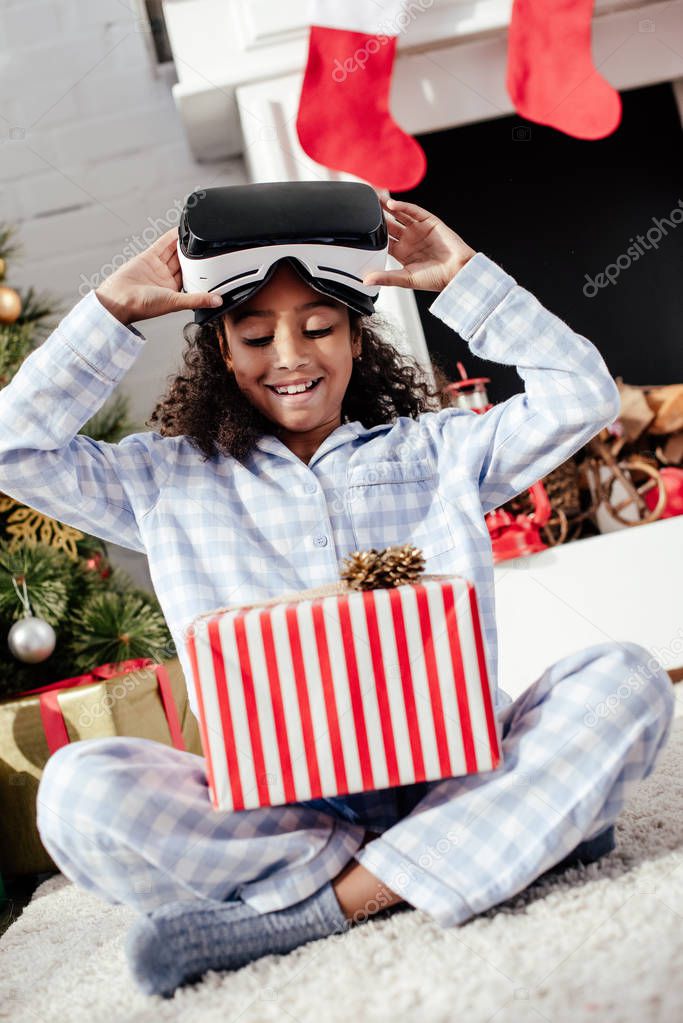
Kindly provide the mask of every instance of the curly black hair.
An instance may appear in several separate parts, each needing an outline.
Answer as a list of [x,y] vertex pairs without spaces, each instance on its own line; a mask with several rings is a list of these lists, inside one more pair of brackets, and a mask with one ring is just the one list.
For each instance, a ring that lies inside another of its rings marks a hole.
[[[248,456],[260,436],[278,433],[278,425],[261,413],[241,391],[232,372],[225,365],[218,338],[225,337],[223,317],[216,317],[200,326],[192,323],[184,325],[183,336],[188,344],[183,353],[185,372],[172,377],[166,394],[156,405],[145,425],[158,426],[162,436],[185,436],[204,456],[205,461],[217,454],[229,455],[241,461]],[[379,314],[363,315],[347,307],[352,336],[358,328],[361,339],[361,357],[354,358],[351,376],[342,402],[341,422],[358,420],[367,428],[394,420],[400,416],[416,417],[424,411],[436,410],[450,404],[442,390],[448,379],[441,365],[432,358],[436,389],[432,388],[416,360],[402,353],[382,335],[391,330],[391,324]]]

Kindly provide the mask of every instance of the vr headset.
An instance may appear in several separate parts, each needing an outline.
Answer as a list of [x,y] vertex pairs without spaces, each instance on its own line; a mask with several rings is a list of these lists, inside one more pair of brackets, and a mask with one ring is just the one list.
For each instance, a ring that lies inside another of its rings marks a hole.
[[204,291],[222,295],[222,307],[195,310],[194,321],[199,325],[240,305],[269,280],[281,260],[287,259],[308,285],[364,314],[372,314],[380,286],[363,285],[364,274],[385,269],[388,249],[388,232],[379,197],[371,186],[361,182],[303,181],[299,182],[269,182],[195,190],[186,200],[179,224],[178,253],[182,276],[182,288],[186,293]]

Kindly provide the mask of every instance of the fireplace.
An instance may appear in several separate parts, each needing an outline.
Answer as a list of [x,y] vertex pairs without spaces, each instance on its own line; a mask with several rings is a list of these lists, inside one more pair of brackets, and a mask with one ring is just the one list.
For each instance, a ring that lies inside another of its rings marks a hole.
[[[418,187],[400,196],[434,211],[470,243],[500,264],[544,304],[597,346],[613,375],[635,384],[658,385],[683,382],[682,336],[683,310],[683,191],[679,178],[683,159],[683,135],[680,112],[670,82],[622,92],[623,120],[616,134],[599,142],[581,142],[550,129],[507,117],[418,136],[428,158],[428,173]],[[434,296],[420,291],[415,297],[431,357],[439,360],[454,378],[456,360],[464,356],[469,375],[490,377],[489,398],[496,403],[523,389],[515,367],[492,365],[467,352],[449,328],[427,311]]]

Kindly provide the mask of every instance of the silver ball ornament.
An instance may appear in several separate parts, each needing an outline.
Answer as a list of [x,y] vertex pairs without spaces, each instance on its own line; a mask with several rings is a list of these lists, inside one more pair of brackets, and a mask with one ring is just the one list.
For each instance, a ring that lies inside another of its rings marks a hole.
[[8,639],[8,646],[13,656],[22,662],[30,664],[39,663],[47,659],[55,649],[56,641],[56,634],[51,625],[42,619],[32,615],[28,615],[14,623],[9,630]]

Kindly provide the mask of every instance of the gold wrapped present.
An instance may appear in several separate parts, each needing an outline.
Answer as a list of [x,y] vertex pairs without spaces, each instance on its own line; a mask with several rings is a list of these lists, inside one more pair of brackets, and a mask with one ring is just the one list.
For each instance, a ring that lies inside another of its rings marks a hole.
[[[151,661],[126,662],[113,667],[119,671],[112,675],[110,666],[103,666],[78,680],[65,680],[36,692],[20,694],[0,701],[0,872],[7,877],[58,869],[42,844],[36,826],[36,796],[42,771],[52,752],[66,743],[83,739],[120,735],[147,738],[202,754],[197,722],[189,707],[183,672],[177,657],[161,666]],[[160,686],[159,668],[165,669],[165,687]],[[130,668],[134,664],[146,666]]]

